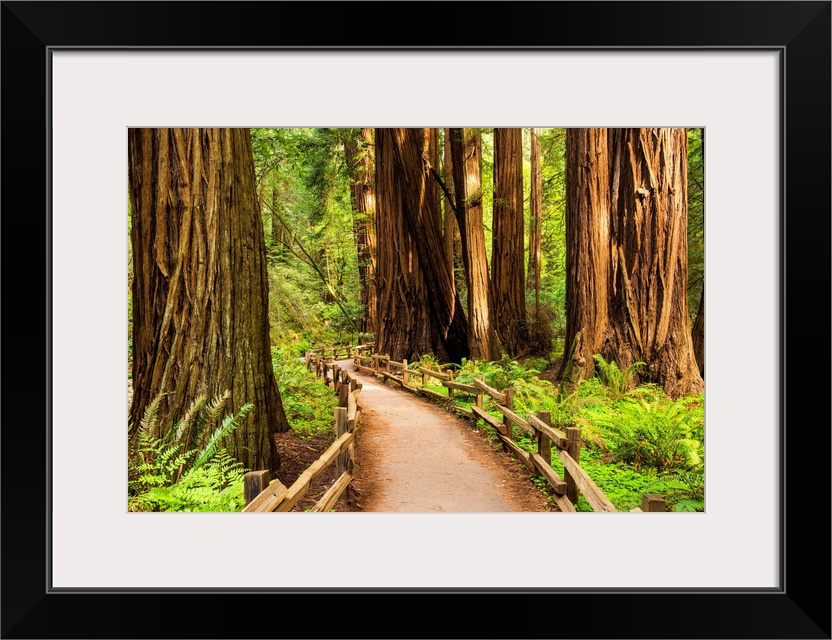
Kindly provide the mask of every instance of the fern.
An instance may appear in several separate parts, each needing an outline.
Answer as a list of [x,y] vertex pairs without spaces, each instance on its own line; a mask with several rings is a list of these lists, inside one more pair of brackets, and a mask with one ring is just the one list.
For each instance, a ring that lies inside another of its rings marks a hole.
[[128,459],[128,505],[130,510],[173,511],[238,511],[244,506],[242,494],[244,466],[221,447],[221,442],[232,433],[254,406],[246,403],[237,414],[226,415],[212,432],[207,428],[218,421],[230,396],[227,391],[209,403],[203,394],[191,403],[184,417],[171,427],[163,430],[158,423],[158,409],[162,396],[155,398],[146,410],[136,441],[131,444]]
[[206,444],[193,464],[194,469],[201,467],[206,462],[217,452],[221,440],[227,436],[236,429],[239,423],[253,408],[253,404],[244,404],[236,416],[232,414],[224,418],[221,425],[211,434]]
[[608,391],[611,400],[616,401],[622,398],[633,386],[637,375],[641,373],[646,364],[645,362],[635,362],[622,372],[618,366],[614,361],[609,363],[605,360],[601,354],[595,354],[594,358],[596,362],[599,376],[605,385]]
[[161,394],[150,402],[140,423],[140,431],[147,433],[152,433],[157,429],[158,413],[159,406],[165,394]]
[[193,430],[194,423],[200,422],[200,419],[204,419],[204,415],[202,409],[207,401],[207,396],[203,394],[196,398],[191,404],[182,420],[175,426],[175,440],[179,442],[183,441],[183,432],[185,435],[184,441],[190,442],[193,436],[194,428]]

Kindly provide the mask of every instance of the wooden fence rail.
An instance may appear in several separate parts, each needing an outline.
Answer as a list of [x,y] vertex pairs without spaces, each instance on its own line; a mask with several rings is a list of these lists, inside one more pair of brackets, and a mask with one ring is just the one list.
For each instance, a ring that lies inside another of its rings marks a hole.
[[[481,375],[470,384],[454,382],[452,370],[438,371],[419,366],[417,371],[408,369],[407,360],[400,363],[392,362],[389,356],[376,354],[365,356],[356,353],[353,364],[357,370],[376,375],[384,380],[392,380],[408,391],[440,400],[445,403],[445,408],[461,414],[473,420],[481,420],[494,429],[505,450],[510,451],[532,472],[545,478],[553,490],[556,503],[562,511],[573,512],[581,494],[595,512],[617,512],[615,506],[580,465],[581,428],[570,427],[564,432],[550,425],[550,413],[541,411],[523,418],[514,411],[514,391],[510,388],[500,391],[486,384]],[[523,430],[536,439],[537,452],[526,452],[513,441],[513,430],[515,426]],[[644,494],[642,509],[633,509],[632,512],[665,511],[664,498],[655,494]],[[409,381],[410,376],[421,376],[423,386],[432,378],[448,389],[448,397],[430,389],[410,386]],[[470,410],[452,404],[455,392],[468,394],[477,398]],[[551,467],[553,447],[564,469],[564,479]],[[485,400],[490,400],[503,417],[502,421],[485,410]],[[400,376],[391,371],[391,366],[401,370]]]
[[[325,379],[339,397],[339,404],[334,413],[336,439],[328,449],[287,488],[278,479],[269,484],[269,471],[255,471],[244,474],[245,505],[244,512],[286,512],[292,509],[309,490],[313,482],[332,464],[336,464],[337,479],[312,508],[311,512],[325,512],[330,510],[348,487],[353,478],[355,433],[360,414],[360,406],[357,400],[362,388],[361,382],[326,358],[323,351],[306,353],[306,368],[312,370],[314,364],[316,373]],[[361,347],[348,347],[348,357],[358,357]]]

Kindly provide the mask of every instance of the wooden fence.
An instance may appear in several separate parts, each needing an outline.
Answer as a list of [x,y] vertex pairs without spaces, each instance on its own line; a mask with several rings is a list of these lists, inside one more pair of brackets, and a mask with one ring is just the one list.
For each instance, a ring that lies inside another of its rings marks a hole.
[[[244,486],[246,505],[243,512],[286,512],[292,509],[309,490],[312,484],[331,464],[335,463],[337,479],[312,508],[311,512],[327,512],[333,507],[353,479],[355,430],[360,416],[360,406],[357,401],[363,385],[353,376],[317,355],[311,357],[309,352],[305,360],[309,369],[312,357],[319,364],[327,383],[339,397],[339,404],[334,413],[336,439],[317,461],[308,467],[288,489],[279,480],[269,483],[269,471],[246,472]],[[337,357],[337,349],[332,355]],[[326,374],[331,371],[331,377]]]
[[[474,420],[481,420],[494,429],[505,450],[512,452],[531,472],[544,477],[553,489],[555,500],[561,511],[573,512],[580,493],[595,512],[616,512],[614,505],[580,465],[580,455],[582,442],[580,427],[568,427],[565,432],[551,426],[549,412],[530,413],[525,419],[514,412],[514,393],[512,388],[501,391],[486,385],[481,375],[470,384],[455,382],[452,370],[438,371],[421,367],[416,371],[409,369],[407,359],[397,363],[387,355],[372,354],[362,355],[366,349],[353,353],[355,369],[399,384],[404,390],[443,401],[447,410],[456,412]],[[665,512],[664,498],[656,494],[644,494],[641,508],[632,509],[633,512]],[[525,431],[536,440],[537,451],[527,452],[514,442],[514,427]],[[429,389],[410,386],[411,377],[421,377],[423,386],[432,378],[448,389],[448,396]],[[460,393],[476,397],[470,410],[454,405],[453,398]],[[560,477],[551,465],[553,451],[564,466],[564,478]],[[493,416],[485,410],[487,402],[491,402],[502,415],[502,420]]]

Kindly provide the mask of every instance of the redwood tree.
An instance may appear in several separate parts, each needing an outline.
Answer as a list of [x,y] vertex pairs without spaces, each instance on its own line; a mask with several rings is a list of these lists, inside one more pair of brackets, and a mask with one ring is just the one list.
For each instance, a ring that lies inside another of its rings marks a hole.
[[649,366],[644,378],[661,384],[669,395],[676,397],[702,391],[704,385],[694,356],[687,291],[688,280],[687,223],[687,130],[682,128],[611,129],[610,140],[613,154],[611,171],[612,189],[611,207],[615,214],[611,258],[615,303],[610,309],[612,333],[604,351],[611,356],[615,355],[621,369],[642,360]]
[[526,322],[525,287],[523,183],[522,128],[494,128],[494,186],[492,228],[492,265],[491,294],[495,316],[495,325],[501,341],[511,356],[516,356],[527,347],[528,332]]
[[593,355],[601,352],[609,321],[610,239],[609,227],[610,209],[609,159],[606,129],[592,128],[567,129],[566,148],[566,210],[565,214],[566,238],[566,323],[565,350],[562,364],[561,381],[570,390],[594,371]]
[[535,313],[539,310],[541,259],[542,189],[541,155],[540,146],[540,128],[530,128],[530,163],[531,167],[530,182],[530,219],[529,242],[529,256],[527,288],[535,292]]
[[421,354],[434,352],[435,334],[432,327],[425,283],[415,242],[405,218],[403,193],[398,172],[393,129],[380,128],[375,130],[375,184],[376,188],[377,284],[376,352],[388,355],[394,360],[409,359]]
[[443,179],[446,192],[443,200],[444,214],[444,230],[443,234],[445,246],[446,259],[452,271],[462,263],[460,234],[456,216],[453,211],[455,201],[451,151],[450,144],[450,128],[445,128],[444,133],[443,162]]
[[499,345],[493,325],[493,311],[490,296],[490,287],[483,224],[481,172],[480,163],[482,154],[480,133],[475,129],[450,129],[450,136],[457,215],[460,232],[466,279],[468,310],[470,357],[482,360],[495,360],[499,355]]
[[130,129],[128,135],[134,274],[133,289],[133,370],[134,396],[130,411],[130,424],[138,425],[150,401],[160,394],[164,394],[158,410],[162,425],[176,422],[195,398],[204,393],[212,398],[228,389],[231,394],[229,407],[236,412],[246,402],[255,407],[226,443],[247,468],[276,470],[279,462],[273,434],[289,429],[273,373],[269,343],[268,294],[263,227],[259,211],[249,129]]
[[401,194],[402,212],[418,253],[423,276],[428,294],[425,302],[430,309],[432,325],[441,343],[444,357],[449,361],[458,362],[469,355],[468,342],[468,326],[455,285],[453,272],[444,257],[444,247],[439,188],[437,183],[430,173],[430,168],[437,160],[436,129],[397,128],[389,130],[395,155],[394,175],[397,189]]
[[357,146],[348,139],[345,149],[352,176],[351,185],[352,200],[355,213],[353,227],[357,250],[358,268],[361,291],[360,296],[363,311],[361,331],[367,333],[376,333],[377,298],[376,281],[376,251],[374,163],[373,130],[369,128],[362,128]]
[[704,387],[694,354],[687,297],[687,130],[674,128],[644,128],[640,129],[570,129],[567,134],[567,349],[564,359],[563,381],[572,384],[592,371],[592,354],[601,353],[607,361],[615,361],[622,371],[637,361],[648,363],[640,379],[661,384],[672,398],[699,392]]

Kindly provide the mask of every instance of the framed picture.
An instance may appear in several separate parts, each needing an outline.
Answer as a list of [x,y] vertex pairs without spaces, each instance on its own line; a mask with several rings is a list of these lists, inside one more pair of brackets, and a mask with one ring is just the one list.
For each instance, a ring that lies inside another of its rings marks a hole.
[[[250,637],[298,635],[343,635],[344,604],[361,602],[351,616],[361,636],[450,636],[436,612],[447,608],[476,637],[830,637],[829,518],[819,516],[829,499],[829,419],[815,415],[828,397],[828,329],[830,181],[830,2],[401,3],[2,3],[3,104],[4,358],[2,633],[4,637]],[[557,522],[548,514],[343,514],[288,518],[215,514],[129,514],[124,511],[125,228],[127,127],[167,126],[334,127],[425,126],[691,126],[706,130],[706,270],[708,274],[706,512],[654,516],[581,514]],[[321,631],[322,616],[332,608],[333,631]],[[166,605],[178,614],[161,617]]]

